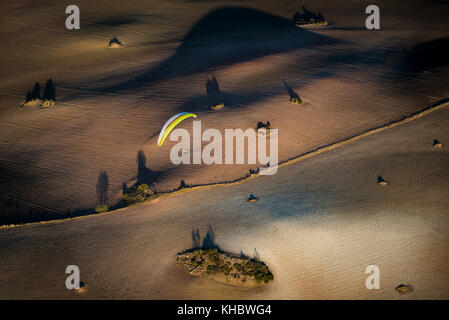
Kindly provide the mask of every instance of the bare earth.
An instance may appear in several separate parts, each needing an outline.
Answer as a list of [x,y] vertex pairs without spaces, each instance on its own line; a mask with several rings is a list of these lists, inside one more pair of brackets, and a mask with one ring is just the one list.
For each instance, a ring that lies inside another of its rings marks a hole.
[[[406,115],[448,97],[448,68],[431,56],[446,50],[425,47],[421,62],[413,59],[418,44],[447,37],[449,5],[443,1],[427,6],[421,1],[378,1],[382,11],[381,31],[365,30],[365,3],[361,1],[334,2],[326,1],[130,1],[124,10],[122,1],[77,1],[82,13],[81,30],[65,30],[65,3],[22,0],[2,6],[6,16],[0,23],[2,73],[0,79],[0,216],[2,223],[16,223],[27,218],[38,220],[50,214],[62,214],[69,212],[90,213],[97,204],[96,185],[100,172],[106,171],[109,178],[109,205],[119,202],[124,182],[129,187],[138,179],[153,183],[158,191],[170,190],[179,186],[182,179],[189,185],[233,180],[246,175],[255,165],[215,166],[175,166],[169,161],[170,141],[161,148],[156,145],[157,136],[164,122],[178,111],[196,112],[204,128],[254,128],[258,121],[269,122],[280,131],[278,143],[281,161]],[[303,4],[311,10],[320,10],[329,20],[329,25],[302,31],[298,28],[280,33],[270,26],[289,24],[292,15]],[[50,108],[19,108],[27,92],[38,80],[42,85],[51,77],[56,85],[56,105]],[[204,83],[213,75],[217,78],[225,108],[212,111]],[[284,81],[305,101],[300,107],[292,106]],[[136,158],[139,149],[144,152],[146,169],[138,177]],[[244,39],[223,34],[231,20]],[[124,44],[120,50],[107,50],[108,41],[115,36]],[[180,125],[191,131],[191,121]]]
[[[196,112],[204,128],[253,128],[260,120],[278,128],[280,161],[285,160],[403,117],[449,97],[448,61],[437,58],[447,44],[449,4],[443,0],[425,6],[425,1],[377,1],[381,9],[381,31],[365,30],[365,1],[301,1],[130,1],[124,10],[122,1],[77,1],[81,11],[81,30],[65,30],[65,2],[21,0],[2,5],[0,25],[0,50],[0,223],[13,223],[54,214],[63,216],[66,212],[90,213],[97,204],[96,184],[100,173],[106,171],[109,179],[108,204],[115,205],[122,196],[123,183],[128,187],[139,181],[152,182],[158,191],[175,189],[183,179],[189,185],[233,180],[246,175],[255,165],[174,166],[169,160],[170,142],[159,148],[155,143],[163,123],[178,111]],[[276,175],[260,177],[235,186],[191,191],[113,213],[57,223],[38,224],[0,230],[0,298],[70,298],[207,299],[213,298],[272,299],[449,299],[449,190],[449,109],[445,109],[296,164],[281,168]],[[175,253],[191,247],[191,230],[198,228],[204,234],[210,224],[215,230],[217,242],[223,250],[251,255],[256,251],[274,274],[275,281],[262,288],[238,288],[202,279],[192,280],[174,265]],[[322,12],[329,20],[329,26],[278,32],[270,26],[286,24],[302,4]],[[19,108],[35,81],[43,83],[51,77],[56,85],[56,104],[48,108]],[[82,296],[65,289],[65,267],[71,264],[78,265],[87,290]],[[219,110],[211,110],[204,82],[213,75],[217,78],[225,107]],[[381,290],[365,289],[365,267],[374,264],[381,270]],[[242,36],[223,36],[219,28],[231,19]],[[302,98],[303,105],[292,105],[284,81]],[[115,35],[124,44],[119,50],[107,50],[107,42]],[[413,292],[402,295],[394,289],[401,284],[411,285]],[[138,175],[136,157],[140,150],[147,156]],[[390,183],[384,187],[377,183],[379,174]],[[251,193],[258,197],[256,204],[246,201]],[[433,138],[443,143],[441,148],[432,147]],[[242,12],[254,20],[238,19]],[[180,125],[190,131],[190,121]]]
[[[207,299],[213,298],[272,299],[395,299],[403,298],[424,299],[449,299],[448,259],[449,245],[448,193],[449,153],[447,147],[449,140],[449,109],[446,108],[398,127],[393,128],[307,160],[282,168],[273,176],[262,176],[236,186],[195,190],[101,216],[93,216],[64,222],[32,225],[0,230],[0,271],[1,275],[0,298],[137,298],[160,299],[168,298]],[[191,247],[191,230],[198,228],[203,237],[210,224],[214,228],[218,245],[224,250],[252,255],[255,248],[274,275],[275,281],[260,289],[238,288],[202,279],[192,279],[174,265],[177,252]],[[80,267],[82,281],[90,288],[82,297],[65,288],[65,267],[73,263]],[[366,290],[365,285],[365,267],[373,264],[379,266],[381,275],[379,290]],[[407,295],[402,295],[394,289],[402,282],[413,286],[414,291]],[[380,174],[390,181],[389,186],[379,186],[376,177]],[[431,146],[435,136],[447,146],[440,149]],[[260,198],[255,204],[245,201],[251,192]]]

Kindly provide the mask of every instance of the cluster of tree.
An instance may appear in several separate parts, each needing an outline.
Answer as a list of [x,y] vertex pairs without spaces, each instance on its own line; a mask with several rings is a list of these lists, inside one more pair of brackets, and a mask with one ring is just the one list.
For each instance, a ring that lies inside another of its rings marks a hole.
[[302,7],[304,13],[300,14],[302,13],[296,12],[293,16],[293,23],[296,25],[317,24],[321,24],[327,22],[327,20],[319,11],[315,13],[308,10],[303,6]]
[[51,78],[49,79],[48,79],[44,88],[44,92],[42,96],[42,98],[40,94],[40,86],[39,82],[36,82],[32,91],[27,91],[26,102],[28,102],[34,100],[46,100],[55,101],[55,87]]
[[181,254],[177,259],[178,262],[183,262],[189,271],[195,269],[205,272],[209,275],[223,274],[226,276],[231,276],[244,282],[248,279],[254,279],[258,284],[273,281],[274,277],[272,273],[264,263],[258,260],[240,256],[240,257],[233,254],[224,252],[217,248],[211,248],[207,249],[197,249],[193,251],[189,251],[188,254]]
[[108,44],[109,47],[118,46],[122,46],[122,44],[120,40],[117,37],[113,36],[115,37],[111,38]]
[[154,195],[154,191],[149,185],[145,184],[141,184],[134,187],[128,191],[129,192],[123,194],[123,199],[126,205],[128,206],[136,204],[145,202],[148,198]]
[[257,129],[264,128],[269,129],[267,130],[271,129],[271,126],[270,121],[266,121],[268,122],[266,124],[260,121],[259,121],[257,125]]

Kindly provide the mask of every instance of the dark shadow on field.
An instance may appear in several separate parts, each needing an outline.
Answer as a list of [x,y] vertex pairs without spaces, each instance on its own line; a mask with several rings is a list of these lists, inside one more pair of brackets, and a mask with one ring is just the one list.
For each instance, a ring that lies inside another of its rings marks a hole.
[[[206,95],[196,95],[187,100],[176,108],[173,112],[180,112],[187,111],[191,112],[208,111],[213,103],[223,102],[227,108],[240,108],[248,105],[249,104],[254,104],[268,97],[277,93],[282,92],[282,88],[281,81],[279,81],[279,90],[275,90],[274,87],[272,92],[252,91],[230,92],[220,91],[218,98],[212,98]],[[306,79],[313,80],[328,77],[334,74],[330,72],[322,71],[310,76],[305,76]],[[209,112],[215,112],[214,110]],[[156,137],[156,134],[152,135]]]
[[191,233],[192,239],[192,248],[200,248],[201,238],[200,233],[198,228],[196,229],[192,229]]
[[[72,209],[64,211],[42,206],[30,203],[24,200],[6,197],[0,197],[0,225],[21,224],[45,221],[57,220],[71,218],[88,215],[95,214],[95,208],[88,207]],[[96,186],[96,192],[97,204],[101,205],[108,204],[109,178],[106,171],[103,171],[99,174]],[[124,205],[123,201],[119,201],[113,205],[109,206],[109,211],[115,210],[123,207]]]
[[223,102],[223,94],[221,93],[218,81],[215,76],[212,76],[212,78],[207,78],[205,84],[207,96],[207,102],[204,103],[206,103],[210,106],[212,106]]
[[331,45],[341,41],[326,36],[320,35],[310,31],[294,27],[290,20],[254,9],[239,7],[226,7],[212,11],[206,15],[195,24],[183,39],[182,43],[173,55],[154,67],[147,70],[131,79],[104,89],[103,92],[133,91],[143,86],[149,85],[155,82],[200,72],[220,66],[224,66],[254,59],[262,56],[321,45]]
[[412,48],[406,52],[406,61],[408,69],[413,72],[418,72],[430,69],[447,66],[449,65],[448,53],[449,51],[449,37],[441,38],[426,42],[420,43]]
[[205,249],[220,249],[218,245],[216,244],[215,239],[216,238],[214,229],[210,224],[206,233],[203,239],[201,241],[201,236],[198,228],[196,229],[192,229],[191,233],[192,239],[192,248],[188,250]]
[[302,9],[303,13],[298,12],[294,12],[296,13],[292,16],[293,23],[303,23],[303,24],[311,22],[320,22],[325,20],[324,16],[318,10],[315,14],[315,12],[309,11],[303,4]]
[[[0,213],[0,225],[10,225],[14,224],[18,225],[28,223],[47,221],[65,219],[94,214],[96,209],[92,208],[83,208],[72,210],[68,210],[64,212],[57,211],[49,208],[48,209],[36,206],[33,206],[19,200],[12,199],[6,198],[8,199],[0,199],[0,207],[4,209]],[[118,205],[109,208],[110,210],[119,209]]]
[[[321,64],[327,66],[326,70],[331,70],[335,72],[343,70],[347,70],[348,67],[363,65],[367,66],[386,65],[386,63],[391,63],[390,67],[396,67],[396,62],[394,62],[394,58],[399,54],[399,47],[395,50],[384,48],[373,48],[369,49],[357,47],[356,41],[353,46],[342,52],[333,53],[318,62]],[[393,62],[389,61],[393,58]]]
[[147,165],[147,159],[145,153],[141,150],[139,150],[137,154],[137,159],[136,159],[138,170],[136,178],[137,182],[135,183],[138,185],[142,184],[146,184],[152,188],[159,177],[160,176],[160,172],[151,170]]
[[285,80],[283,80],[284,85],[290,97],[290,99],[294,99],[295,98],[299,100],[300,100],[300,98],[298,94],[289,86]]
[[[0,225],[16,224],[20,224],[63,219],[95,214],[95,208],[79,208],[72,210],[63,211],[51,208],[46,208],[35,205],[31,205],[25,201],[9,198],[0,198]],[[143,183],[148,184],[154,191],[154,183],[159,177],[162,172],[151,170],[147,165],[147,159],[143,151],[139,150],[137,157],[137,162],[138,170],[136,180],[136,184],[129,189]],[[108,175],[106,171],[101,171],[98,177],[96,187],[96,200],[98,205],[108,205],[109,199],[108,195],[110,184]],[[120,200],[113,205],[109,205],[109,211],[115,210],[123,207],[127,204],[122,200]],[[129,191],[125,183],[122,184],[124,194]],[[2,171],[4,170],[0,167]]]
[[220,90],[218,82],[215,76],[214,76],[211,78],[206,79],[206,91],[208,96],[209,96],[221,93],[220,92]]
[[125,27],[129,25],[135,24],[143,22],[148,19],[155,18],[156,16],[157,15],[153,15],[145,14],[146,15],[138,14],[134,14],[132,15],[127,15],[113,16],[102,19],[99,19],[95,21],[88,23],[88,26],[93,26],[100,25],[121,27]]
[[99,176],[98,179],[96,190],[97,190],[97,203],[100,205],[105,205],[109,202],[108,201],[109,179],[106,171],[102,171]]
[[29,101],[35,99],[40,99],[40,86],[39,82],[36,82],[31,93],[27,93],[27,96],[26,101]]
[[46,83],[42,99],[45,100],[56,100],[55,95],[55,87],[53,82],[51,78],[46,81]]
[[366,27],[362,26],[358,27],[354,27],[348,26],[349,27],[341,26],[329,26],[328,28],[331,30],[336,30],[353,31],[365,31],[366,29]]

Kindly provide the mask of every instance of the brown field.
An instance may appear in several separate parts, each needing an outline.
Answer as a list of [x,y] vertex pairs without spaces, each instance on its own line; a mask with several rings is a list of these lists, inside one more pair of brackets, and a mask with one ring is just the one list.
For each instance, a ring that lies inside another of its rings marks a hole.
[[[364,28],[366,1],[221,0],[211,1],[192,0],[128,1],[76,1],[81,11],[81,30],[66,30],[65,2],[20,0],[2,5],[0,24],[0,200],[0,225],[36,221],[90,214],[99,203],[98,181],[107,174],[107,202],[111,208],[121,207],[122,191],[138,183],[151,184],[158,192],[179,188],[182,179],[188,185],[209,184],[242,178],[257,165],[173,165],[168,157],[173,141],[158,147],[156,142],[161,127],[172,115],[184,111],[195,112],[205,128],[254,128],[260,120],[279,130],[279,161],[284,161],[409,116],[427,108],[449,100],[448,32],[449,2],[443,1],[426,2],[418,0],[376,1],[381,9],[381,30],[369,31]],[[260,177],[235,186],[198,189],[112,213],[57,223],[28,225],[0,230],[0,298],[80,298],[64,287],[66,265],[78,264],[86,286],[82,298],[185,298],[344,299],[449,298],[448,268],[449,112],[445,107],[428,115],[317,156],[279,169],[277,175]],[[220,247],[230,252],[259,253],[277,279],[262,289],[235,288],[201,279],[191,281],[172,263],[177,252],[189,248],[191,229],[206,230],[209,224],[216,230]],[[20,106],[37,80],[43,86],[50,77],[56,85],[56,105],[45,108]],[[303,29],[289,26],[291,17],[303,4],[310,10],[320,10],[329,21],[329,25]],[[381,290],[370,291],[364,287],[365,267],[373,263],[381,267]],[[215,76],[221,89],[218,97],[208,94],[205,82]],[[124,46],[109,50],[108,41],[115,35]],[[414,289],[404,296],[394,289],[403,283]],[[298,106],[291,104],[292,92],[304,102]],[[246,201],[251,193],[259,198],[254,204]],[[215,103],[224,103],[224,108],[210,110]],[[179,126],[191,131],[191,120]]]
[[[428,7],[418,1],[382,1],[381,31],[364,30],[364,2],[349,1],[343,7],[340,2],[316,1],[303,2],[310,10],[320,10],[330,21],[329,26],[274,34],[269,25],[287,23],[295,11],[301,9],[301,2],[293,1],[163,1],[131,1],[124,10],[119,1],[78,2],[82,12],[81,30],[65,30],[65,3],[25,1],[5,5],[6,18],[1,20],[2,70],[0,81],[0,198],[2,224],[58,217],[70,211],[73,215],[91,213],[97,204],[96,183],[101,172],[106,170],[109,180],[108,200],[110,207],[119,203],[124,183],[131,187],[137,179],[153,183],[160,192],[178,187],[182,178],[189,185],[233,180],[246,175],[255,165],[213,166],[174,166],[169,160],[170,141],[159,149],[155,142],[162,124],[173,114],[180,111],[196,111],[205,128],[253,128],[258,121],[269,121],[280,130],[279,140],[280,160],[284,160],[402,117],[448,97],[448,68],[433,57],[443,48],[420,44],[447,36],[449,6],[441,1]],[[57,105],[50,108],[18,108],[27,93],[38,80],[42,85],[51,77],[56,85]],[[211,36],[206,32],[217,24],[224,24],[243,9],[221,9],[217,14],[212,11],[233,6],[253,9],[246,16],[254,16],[254,21],[237,20],[253,40]],[[217,78],[226,108],[212,112],[204,83],[213,75]],[[298,94],[305,103],[297,108],[292,107],[283,80]],[[124,44],[120,50],[107,50],[107,43],[114,35]],[[140,149],[146,155],[139,172],[135,160]],[[198,44],[203,51],[194,51]],[[189,129],[187,121],[182,127]]]
[[[2,276],[0,298],[71,298],[202,299],[222,298],[247,299],[449,299],[448,223],[449,153],[447,148],[434,149],[431,140],[449,141],[449,108],[447,107],[410,122],[367,137],[323,154],[283,167],[273,176],[261,176],[243,183],[227,187],[210,187],[184,192],[149,203],[98,216],[83,217],[69,221],[28,225],[0,230],[0,269]],[[211,226],[214,231],[214,242],[227,252],[242,252],[250,257],[256,252],[274,274],[274,281],[262,288],[239,288],[204,279],[193,279],[176,266],[174,261],[178,252],[192,247],[191,231],[198,229],[202,238]],[[65,267],[70,264],[79,265],[82,279],[88,289],[82,296],[65,289]],[[366,267],[373,264],[380,268],[380,290],[365,289]],[[414,291],[403,295],[395,289],[401,284],[411,286]],[[376,178],[380,174],[390,181],[389,186],[379,186]],[[260,197],[257,203],[248,203],[247,198],[252,193]]]

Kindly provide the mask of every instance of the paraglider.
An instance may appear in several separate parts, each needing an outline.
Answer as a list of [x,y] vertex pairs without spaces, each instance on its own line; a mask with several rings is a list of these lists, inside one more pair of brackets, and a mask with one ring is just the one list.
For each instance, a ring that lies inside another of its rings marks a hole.
[[158,140],[158,146],[162,145],[166,138],[170,133],[176,126],[178,124],[182,121],[190,117],[195,117],[196,119],[197,115],[189,112],[182,112],[172,117],[166,122],[161,130]]

